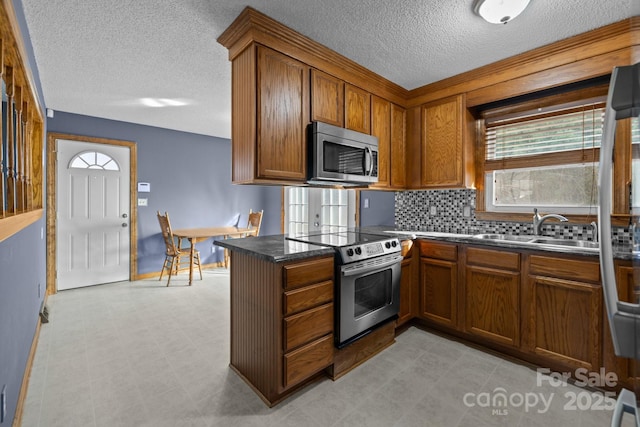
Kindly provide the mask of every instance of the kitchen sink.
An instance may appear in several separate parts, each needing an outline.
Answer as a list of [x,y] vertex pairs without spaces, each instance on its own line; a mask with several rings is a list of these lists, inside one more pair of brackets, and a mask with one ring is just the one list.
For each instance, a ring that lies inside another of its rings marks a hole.
[[493,234],[477,234],[472,237],[476,239],[496,241],[508,241],[526,243],[537,245],[547,245],[563,247],[571,247],[583,249],[599,249],[599,243],[591,241],[558,239],[558,238],[523,235]]
[[594,241],[574,240],[570,240],[551,238],[536,238],[530,241],[531,243],[552,245],[561,246],[582,248],[593,249],[599,249],[599,243]]
[[534,239],[534,236],[517,235],[499,234],[479,234],[472,236],[475,238],[484,240],[507,241],[525,242],[529,242]]

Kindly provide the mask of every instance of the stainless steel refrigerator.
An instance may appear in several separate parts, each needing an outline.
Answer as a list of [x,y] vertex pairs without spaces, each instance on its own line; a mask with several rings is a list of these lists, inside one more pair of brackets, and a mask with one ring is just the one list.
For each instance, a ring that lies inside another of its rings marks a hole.
[[[633,184],[629,182],[629,220],[627,225],[617,228],[617,235],[628,233],[627,248],[618,248],[614,255],[614,250],[611,217],[612,209],[613,153],[617,126],[619,121],[640,116],[640,63],[630,66],[616,67],[612,73],[605,112],[599,169],[599,210],[600,264],[602,276],[605,306],[615,353],[617,357],[628,358],[629,373],[627,387],[619,393],[610,426],[620,426],[623,418],[634,418],[636,427],[640,427],[640,415],[638,411],[640,391],[640,283],[632,279],[640,277],[640,213],[637,206],[638,195],[632,195]],[[624,283],[631,288],[623,295],[619,295],[617,280],[621,280],[619,270],[617,278],[614,256],[618,259],[625,259],[631,272]],[[640,168],[640,155],[633,154],[632,168]],[[640,176],[640,171],[632,171],[631,175]],[[640,183],[635,183],[640,190]]]

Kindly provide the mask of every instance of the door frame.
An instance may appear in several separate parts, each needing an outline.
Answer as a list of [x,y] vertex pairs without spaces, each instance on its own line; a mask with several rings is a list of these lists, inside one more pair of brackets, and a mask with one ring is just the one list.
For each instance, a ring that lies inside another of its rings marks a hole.
[[57,257],[56,250],[57,244],[56,221],[57,210],[56,201],[57,184],[56,180],[57,162],[57,140],[62,139],[66,140],[127,147],[130,151],[130,235],[129,280],[137,280],[137,205],[136,200],[137,194],[136,190],[137,180],[137,147],[136,142],[51,132],[47,132],[47,175],[46,196],[47,200],[46,215],[46,283],[47,296],[57,293],[56,279],[57,275]]

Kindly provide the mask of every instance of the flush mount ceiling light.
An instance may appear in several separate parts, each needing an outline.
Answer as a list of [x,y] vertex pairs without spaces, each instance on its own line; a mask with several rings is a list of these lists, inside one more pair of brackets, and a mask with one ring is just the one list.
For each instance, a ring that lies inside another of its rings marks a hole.
[[183,106],[189,103],[185,100],[181,99],[159,98],[141,98],[140,101],[143,105],[150,107],[170,107]]
[[473,8],[474,8],[474,12],[490,23],[499,24],[505,24],[519,15],[526,8],[530,1],[531,0],[475,0]]

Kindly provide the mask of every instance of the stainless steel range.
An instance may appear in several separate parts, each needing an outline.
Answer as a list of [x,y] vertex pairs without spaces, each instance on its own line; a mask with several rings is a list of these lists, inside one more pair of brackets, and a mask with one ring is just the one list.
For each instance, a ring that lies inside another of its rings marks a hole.
[[304,236],[288,237],[288,239],[336,248],[335,266],[335,343],[337,348],[343,348],[386,322],[396,319],[399,311],[400,280],[402,255],[400,242],[397,238],[355,231],[343,231],[345,232],[313,234]]

